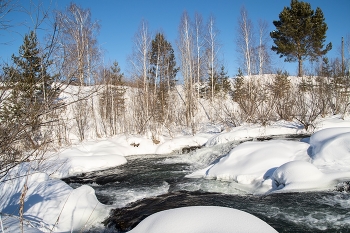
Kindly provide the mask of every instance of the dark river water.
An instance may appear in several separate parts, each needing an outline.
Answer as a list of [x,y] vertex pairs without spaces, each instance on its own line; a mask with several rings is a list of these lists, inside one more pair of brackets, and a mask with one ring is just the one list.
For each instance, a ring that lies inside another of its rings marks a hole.
[[134,227],[147,216],[160,211],[179,207],[192,206],[220,206],[233,208],[245,211],[258,217],[269,224],[279,232],[350,232],[350,193],[332,190],[321,192],[289,193],[262,195],[252,195],[245,186],[232,182],[203,179],[189,179],[184,176],[196,170],[204,167],[226,154],[240,142],[226,144],[209,148],[204,148],[186,154],[127,156],[128,163],[121,166],[103,171],[93,172],[63,180],[75,188],[85,183],[93,187],[100,202],[106,204],[116,206],[111,215],[104,221],[105,229],[91,229],[87,232],[126,232]]

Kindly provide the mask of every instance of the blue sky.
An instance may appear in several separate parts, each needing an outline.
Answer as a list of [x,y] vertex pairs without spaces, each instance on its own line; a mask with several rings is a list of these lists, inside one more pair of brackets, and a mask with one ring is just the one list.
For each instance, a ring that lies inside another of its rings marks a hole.
[[[218,39],[221,45],[220,56],[223,60],[230,76],[236,75],[238,67],[235,40],[237,23],[241,6],[245,6],[249,16],[256,28],[259,19],[266,20],[269,24],[269,32],[274,29],[272,20],[278,20],[278,16],[284,6],[290,6],[290,0],[75,0],[74,2],[81,7],[90,9],[93,20],[97,20],[101,26],[98,38],[99,43],[104,52],[104,63],[111,63],[115,60],[119,62],[122,72],[127,73],[127,57],[131,54],[133,45],[132,41],[142,19],[147,20],[152,33],[161,30],[165,35],[167,40],[172,44],[175,51],[177,51],[176,42],[181,15],[186,10],[193,19],[196,12],[201,14],[205,22],[212,14],[216,20],[216,26],[220,33]],[[332,42],[333,48],[328,57],[339,56],[339,49],[341,42],[341,36],[345,37],[350,34],[350,0],[308,0],[314,10],[319,6],[324,14],[328,27],[326,43]],[[23,35],[28,31],[28,27],[19,26],[20,22],[26,21],[28,26],[31,26],[29,16],[18,11],[7,15],[8,19],[12,19],[15,27],[8,31],[1,31],[0,36],[0,58],[4,61],[9,61],[12,53],[18,54],[18,49],[22,42]],[[292,74],[296,74],[297,68],[297,63],[286,63],[272,52],[275,67],[288,70]],[[52,0],[51,7],[62,10],[70,4],[71,0]],[[20,0],[19,4],[28,9],[30,0]],[[50,1],[44,0],[45,6],[50,6]]]

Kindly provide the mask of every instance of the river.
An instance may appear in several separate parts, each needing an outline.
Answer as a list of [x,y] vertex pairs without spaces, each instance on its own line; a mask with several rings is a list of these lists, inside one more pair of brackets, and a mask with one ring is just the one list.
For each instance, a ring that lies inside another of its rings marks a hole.
[[142,220],[148,216],[159,211],[174,208],[188,206],[221,206],[233,208],[245,211],[258,217],[268,223],[279,232],[350,232],[350,193],[333,190],[322,192],[285,193],[265,195],[252,195],[245,186],[232,182],[203,179],[189,179],[184,176],[198,169],[205,167],[217,159],[225,155],[240,142],[233,142],[209,148],[205,147],[185,154],[175,153],[168,155],[140,155],[127,157],[128,163],[124,165],[102,171],[97,171],[63,179],[74,188],[87,184],[93,187],[100,202],[116,207],[105,221],[106,229],[91,229],[87,232],[125,232],[133,228]]

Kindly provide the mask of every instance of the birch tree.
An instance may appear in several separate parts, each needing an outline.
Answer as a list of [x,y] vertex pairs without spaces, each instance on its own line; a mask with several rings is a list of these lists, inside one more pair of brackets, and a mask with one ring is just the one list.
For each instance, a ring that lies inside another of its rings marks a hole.
[[193,55],[194,48],[194,44],[193,31],[188,13],[186,11],[182,14],[181,21],[179,27],[179,32],[178,47],[180,55],[181,67],[181,71],[184,81],[185,100],[186,110],[185,109],[186,125],[192,127],[192,133],[195,133],[195,121],[194,117],[195,105],[195,99],[193,93],[193,83],[195,75],[194,62]]
[[128,60],[129,64],[131,67],[130,73],[132,78],[137,84],[137,90],[132,98],[135,99],[135,108],[133,116],[136,125],[138,129],[137,130],[138,133],[143,133],[147,130],[149,121],[151,116],[150,111],[151,106],[150,101],[151,97],[149,91],[149,78],[148,78],[150,67],[151,36],[148,27],[148,23],[144,20],[142,20],[136,33],[134,37],[133,44],[133,49],[132,54]]
[[196,55],[195,67],[196,71],[195,75],[195,79],[197,91],[197,99],[199,102],[200,94],[201,84],[204,78],[204,74],[205,56],[204,58],[205,44],[204,34],[203,23],[203,19],[201,15],[197,13],[195,15],[194,28],[194,32]]
[[257,54],[258,62],[257,66],[258,74],[261,75],[265,73],[270,69],[271,59],[268,48],[267,49],[268,37],[268,26],[267,21],[263,20],[259,20],[258,24],[259,26],[259,43],[257,49]]
[[79,85],[92,84],[91,76],[94,65],[94,63],[98,61],[99,55],[99,51],[97,45],[97,34],[99,27],[99,23],[91,21],[91,14],[89,9],[83,9],[72,2],[65,12],[57,12],[57,21],[60,33],[61,57],[63,59],[63,65],[66,77],[77,77],[77,81]]
[[75,80],[75,84],[79,86],[77,93],[74,93],[74,97],[77,101],[76,107],[72,108],[77,127],[78,133],[81,141],[85,138],[85,133],[88,127],[88,118],[92,113],[96,132],[97,135],[97,125],[94,108],[93,97],[89,102],[86,97],[92,97],[91,93],[98,91],[92,87],[87,91],[83,90],[82,86],[94,84],[94,77],[97,73],[96,69],[99,62],[99,50],[97,44],[97,34],[99,27],[99,23],[91,21],[91,14],[89,9],[83,9],[72,2],[66,10],[57,12],[56,18],[59,32],[59,38],[60,48],[58,56],[60,57],[62,65],[63,74],[66,78]]
[[211,101],[212,103],[214,99],[215,87],[217,85],[218,79],[218,56],[219,46],[217,37],[218,35],[218,31],[215,26],[215,21],[213,16],[212,15],[209,19],[207,26],[207,31],[205,39],[206,43],[207,57],[207,67],[208,71],[210,88],[211,97]]
[[247,9],[243,6],[240,11],[240,16],[238,20],[238,25],[237,32],[238,32],[236,40],[237,46],[237,51],[240,55],[241,60],[245,61],[244,62],[244,69],[245,73],[249,76],[253,74],[253,50],[254,46],[253,35],[253,25],[251,21],[248,17]]

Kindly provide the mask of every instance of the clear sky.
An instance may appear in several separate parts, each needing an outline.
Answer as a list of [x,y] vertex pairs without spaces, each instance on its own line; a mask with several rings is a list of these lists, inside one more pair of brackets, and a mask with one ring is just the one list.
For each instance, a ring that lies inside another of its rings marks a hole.
[[[205,22],[212,14],[216,20],[216,26],[220,33],[218,39],[221,45],[220,56],[223,60],[230,76],[236,75],[238,67],[235,45],[236,28],[241,6],[245,5],[248,15],[256,28],[259,19],[266,20],[269,24],[269,31],[274,30],[273,20],[278,20],[278,16],[284,6],[290,6],[290,0],[74,0],[79,7],[90,9],[93,20],[97,20],[101,27],[98,37],[98,41],[103,51],[104,63],[111,63],[115,60],[119,62],[123,73],[127,73],[127,57],[132,53],[133,38],[142,19],[147,20],[152,33],[161,30],[177,53],[176,42],[181,15],[186,10],[192,20],[196,12],[201,14]],[[320,7],[324,14],[328,27],[326,43],[332,42],[333,48],[327,56],[331,58],[340,55],[339,50],[342,36],[346,37],[350,32],[350,0],[308,0],[312,8]],[[18,48],[22,44],[24,33],[28,31],[28,27],[19,26],[19,22],[27,21],[27,25],[31,27],[28,15],[19,11],[10,13],[7,17],[15,26],[9,31],[0,31],[0,58],[4,61],[9,61],[12,53],[18,54]],[[272,53],[275,66],[287,70],[292,74],[297,74],[297,63],[284,63],[276,54]],[[71,0],[52,0],[51,8],[62,10],[70,4]],[[18,0],[19,4],[28,10],[30,0]],[[50,1],[44,0],[45,6],[50,6]],[[31,0],[35,3],[39,0]]]

